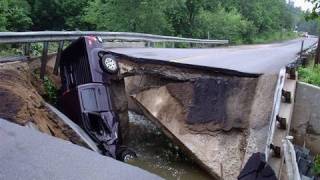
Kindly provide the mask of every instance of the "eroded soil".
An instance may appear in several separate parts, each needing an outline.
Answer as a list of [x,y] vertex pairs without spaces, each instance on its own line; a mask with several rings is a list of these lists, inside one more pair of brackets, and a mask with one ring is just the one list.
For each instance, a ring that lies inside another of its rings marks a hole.
[[[40,131],[47,134],[66,140],[73,142],[73,143],[85,146],[84,142],[66,125],[52,112],[45,106],[45,101],[38,92],[43,93],[41,90],[41,82],[38,78],[36,82],[32,74],[32,69],[26,62],[12,62],[8,63],[0,63],[0,101],[2,104],[0,107],[0,117],[23,126],[30,126],[34,127]],[[37,89],[33,84],[39,85]]]

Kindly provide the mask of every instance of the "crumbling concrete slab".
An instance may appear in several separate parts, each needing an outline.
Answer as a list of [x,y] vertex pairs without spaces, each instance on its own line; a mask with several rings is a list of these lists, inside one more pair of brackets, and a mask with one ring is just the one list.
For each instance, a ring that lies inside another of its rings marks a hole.
[[[236,179],[244,163],[244,160],[250,157],[251,153],[264,150],[269,126],[269,118],[272,108],[274,90],[277,78],[277,75],[266,75],[259,78],[221,77],[215,78],[205,81],[202,77],[197,83],[197,80],[189,82],[171,83],[157,87],[150,87],[137,93],[132,96],[136,102],[147,116],[157,124],[192,157],[216,178],[227,179]],[[220,81],[220,86],[224,87],[223,81],[230,83],[223,91],[216,92],[217,87],[210,89],[207,83],[217,82]],[[199,101],[199,93],[206,97]],[[207,113],[206,116],[201,117],[201,113]],[[190,115],[190,113],[198,114],[199,116]],[[215,110],[209,110],[214,107],[218,109]],[[208,107],[202,106],[204,101],[208,102],[203,104]],[[192,109],[196,107],[201,107],[199,109]],[[200,112],[203,108],[206,112]],[[223,100],[218,98],[223,96]]]
[[[130,57],[120,57],[120,76],[125,77],[126,88],[128,96],[134,100],[129,109],[141,111],[163,129],[166,134],[172,139],[194,159],[216,178],[227,179],[236,179],[240,171],[249,157],[256,152],[264,152],[268,135],[270,121],[270,117],[273,105],[274,93],[278,76],[277,74],[268,74],[264,75],[252,74],[233,74],[227,71],[216,71],[211,69],[184,67],[148,61],[140,62],[140,60],[130,59]],[[138,104],[139,108],[132,106],[134,104]]]
[[186,123],[190,126],[189,128],[197,132],[202,132],[209,131],[213,132],[217,130],[221,130],[228,131],[234,128],[242,129],[248,127],[248,121],[251,110],[251,107],[254,96],[257,79],[253,78],[227,77],[214,77],[210,78],[201,78],[184,83],[176,83],[168,84],[167,88],[172,96],[176,98],[185,108],[186,118]]

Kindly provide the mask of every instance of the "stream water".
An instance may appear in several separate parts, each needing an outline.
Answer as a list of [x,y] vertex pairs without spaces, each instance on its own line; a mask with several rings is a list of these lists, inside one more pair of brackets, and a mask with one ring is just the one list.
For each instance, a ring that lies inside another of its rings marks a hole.
[[127,162],[130,164],[136,166],[158,175],[165,179],[172,180],[210,180],[213,178],[203,170],[190,159],[175,145],[171,141],[171,140],[164,135],[159,128],[158,128],[149,120],[144,117],[145,116],[138,115],[132,112],[129,112],[129,116],[130,122],[128,139],[126,139],[127,145],[134,150],[137,154],[138,158],[132,159]]

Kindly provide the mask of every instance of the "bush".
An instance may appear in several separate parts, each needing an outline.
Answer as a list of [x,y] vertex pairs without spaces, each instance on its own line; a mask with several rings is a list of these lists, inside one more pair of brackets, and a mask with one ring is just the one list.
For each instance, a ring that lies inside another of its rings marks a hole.
[[46,76],[44,77],[44,81],[43,83],[45,92],[44,97],[48,102],[54,105],[57,103],[57,98],[58,90],[52,81]]
[[[243,17],[240,13],[235,10],[227,11],[223,8],[221,8],[215,12],[207,11],[202,11],[200,17],[201,19],[203,32],[210,32],[210,39],[228,39],[233,44],[237,44],[246,43],[250,42],[256,31],[255,27],[254,27],[252,22],[245,19]],[[204,38],[208,35],[203,33],[202,38]]]
[[316,66],[309,66],[305,68],[301,67],[298,69],[299,75],[299,79],[304,82],[315,85],[320,86],[320,66],[318,65]]
[[315,159],[314,164],[313,171],[315,175],[319,176],[320,174],[320,155],[317,155]]
[[290,31],[277,31],[273,32],[269,32],[261,34],[260,34],[255,37],[254,38],[252,42],[255,43],[268,43],[277,41],[281,41],[293,39],[298,37],[298,34],[294,32]]

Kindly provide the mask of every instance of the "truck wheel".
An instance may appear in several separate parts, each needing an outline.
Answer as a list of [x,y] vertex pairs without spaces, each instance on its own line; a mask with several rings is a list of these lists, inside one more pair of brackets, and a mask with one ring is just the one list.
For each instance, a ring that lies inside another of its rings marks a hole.
[[120,147],[117,154],[117,159],[121,161],[126,162],[131,159],[137,158],[137,156],[135,152],[129,148],[127,147]]
[[109,54],[105,54],[107,55],[103,55],[100,62],[101,65],[103,70],[109,73],[117,73],[119,68],[118,65],[117,60],[116,62],[115,57]]

